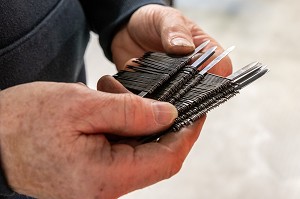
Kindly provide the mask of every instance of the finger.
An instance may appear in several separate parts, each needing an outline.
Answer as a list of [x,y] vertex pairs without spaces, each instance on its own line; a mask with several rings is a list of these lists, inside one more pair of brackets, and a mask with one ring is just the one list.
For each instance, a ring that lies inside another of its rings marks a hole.
[[[174,11],[173,15],[167,15],[162,21],[160,25],[161,29],[161,36],[163,45],[165,49],[168,53],[176,54],[180,54],[189,53],[193,51],[195,46],[199,45],[205,41],[210,40],[211,42],[204,49],[204,51],[213,46],[218,46],[216,53],[209,59],[206,62],[202,67],[204,67],[218,55],[224,50],[219,43],[213,38],[208,35],[193,22],[182,15],[181,13]],[[214,67],[209,72],[219,75],[223,76],[227,76],[232,73],[232,66],[231,61],[228,56],[222,60]]]
[[[232,63],[230,58],[228,57],[230,56],[226,56],[217,64],[211,69],[207,72],[214,74],[225,77],[229,76],[232,72]],[[207,59],[207,63],[208,63],[218,56],[218,55],[222,53],[223,51],[218,50],[208,61]]]
[[137,58],[132,58],[128,60],[125,64],[122,70],[129,71],[133,71],[133,70],[128,68],[128,66],[132,66],[136,67],[141,65],[136,62]]
[[112,94],[95,91],[90,97],[86,96],[84,102],[84,106],[88,106],[84,111],[86,117],[81,123],[79,132],[96,133],[103,132],[116,134],[124,136],[139,136],[161,131],[171,125],[178,114],[176,109],[172,104],[164,102],[160,102],[148,99],[145,99],[136,95],[127,93],[125,94]]
[[[169,178],[174,175],[180,170],[185,159],[199,135],[204,122],[205,118],[202,118],[192,125],[183,129],[179,132],[170,134],[166,136],[158,143],[150,143],[137,146],[133,149],[124,145],[112,145],[113,157],[117,164],[118,162],[129,168],[124,174],[123,178],[128,184],[127,190],[131,191],[137,189],[145,187],[165,179]],[[128,157],[129,156],[133,156],[132,161],[126,161],[124,157]]]
[[[214,46],[216,46],[218,47],[216,51],[213,56],[210,57],[200,68],[200,70],[206,66],[214,59],[224,51],[224,50],[220,44],[213,38],[207,34],[197,26],[194,26],[192,32],[194,44],[197,46],[206,41],[208,40],[212,41],[204,48],[203,52]],[[230,58],[227,56],[224,58],[209,71],[211,73],[226,77],[232,73],[232,64]]]
[[140,65],[135,62],[137,59],[138,58],[133,58],[129,60],[125,63],[125,67],[129,65],[134,66],[138,66]]
[[87,85],[82,82],[78,82],[76,83],[85,87],[87,87]]
[[[185,151],[183,147],[182,149],[182,153],[187,155],[190,149],[193,145],[196,140],[197,140],[203,125],[206,118],[206,116],[204,116],[202,117],[191,125],[184,128],[178,132],[174,133],[167,134],[164,136],[160,138],[159,143],[167,146],[176,148],[179,147],[187,146],[186,150]],[[175,142],[178,140],[180,140],[180,142]]]
[[113,57],[112,56],[114,64],[115,63],[118,70],[123,70],[126,62],[130,59],[134,57],[139,57],[143,55],[145,51],[145,50],[138,45],[135,44],[135,42],[129,34],[127,33],[128,29],[127,27],[123,27],[118,33],[117,32],[112,42],[111,49],[112,47]]
[[172,8],[168,8],[173,10],[171,11],[173,12],[168,12],[171,14],[164,14],[159,16],[165,16],[160,21],[159,28],[161,36],[163,46],[167,53],[176,54],[185,54],[189,53],[193,51],[195,47],[191,31],[184,16],[178,11]]
[[127,90],[121,83],[111,76],[109,75],[105,75],[98,80],[97,85],[97,90],[99,91],[111,93],[128,93],[131,92]]
[[[208,71],[210,73],[225,77],[226,77],[232,73],[232,66],[231,59],[228,57],[230,56],[226,56],[218,63]],[[210,63],[218,56],[223,52],[223,49],[217,49],[215,53],[199,67],[199,71],[200,70],[204,68]]]

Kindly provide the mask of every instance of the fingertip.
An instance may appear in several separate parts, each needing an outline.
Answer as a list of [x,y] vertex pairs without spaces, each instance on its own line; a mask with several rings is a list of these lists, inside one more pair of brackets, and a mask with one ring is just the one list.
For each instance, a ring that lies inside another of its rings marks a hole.
[[183,37],[175,37],[177,38],[172,38],[164,47],[167,53],[171,54],[175,54],[182,55],[188,54],[194,51],[195,47],[195,46],[192,41],[189,40]]
[[85,87],[88,87],[85,83],[81,82],[76,82],[77,84]]
[[193,39],[193,37],[190,30],[189,23],[187,23],[185,18],[183,18],[181,14],[174,15],[174,16],[167,18],[163,21],[162,26],[161,36],[162,38],[163,46],[167,53],[174,54],[186,54],[191,53],[195,49],[195,45]]
[[171,39],[170,43],[172,47],[173,46],[180,47],[191,48],[195,48],[195,45],[189,40],[185,38],[179,37]]

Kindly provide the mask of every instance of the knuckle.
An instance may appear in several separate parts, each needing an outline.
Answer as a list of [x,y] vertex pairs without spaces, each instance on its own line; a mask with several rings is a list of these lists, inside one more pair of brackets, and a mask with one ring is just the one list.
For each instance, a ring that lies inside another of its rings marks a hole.
[[136,97],[131,94],[127,93],[129,94],[124,94],[124,107],[123,111],[124,117],[126,124],[130,124],[138,119],[139,119],[139,110],[143,105],[141,100],[140,100]]
[[[121,97],[120,101],[118,100],[116,98],[116,101],[118,101],[119,105],[115,107],[115,111],[113,110],[112,110],[118,119],[117,118],[117,123],[110,127],[116,131],[125,131],[130,128],[133,124],[136,116],[136,107],[138,106],[136,103],[136,101],[132,95],[125,93],[127,94],[122,94]],[[110,102],[108,103],[112,103],[114,102]]]

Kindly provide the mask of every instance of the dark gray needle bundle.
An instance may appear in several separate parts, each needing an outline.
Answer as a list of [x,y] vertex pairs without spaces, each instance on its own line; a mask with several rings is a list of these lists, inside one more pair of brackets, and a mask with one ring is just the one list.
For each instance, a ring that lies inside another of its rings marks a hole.
[[124,85],[127,89],[140,96],[168,102],[174,104],[178,111],[179,115],[172,126],[166,131],[150,136],[144,137],[139,141],[146,142],[156,140],[165,133],[177,131],[186,126],[191,124],[209,111],[230,99],[238,93],[240,89],[251,83],[265,74],[268,70],[263,64],[256,62],[248,65],[227,77],[222,77],[206,72],[210,69],[231,51],[233,47],[229,48],[211,62],[202,70],[197,70],[214,52],[216,47],[211,48],[205,52],[191,65],[188,64],[195,54],[200,52],[210,41],[202,43],[190,56],[177,57],[162,53],[152,52],[147,53],[136,61],[139,66],[128,66],[126,70],[118,72],[114,77]]

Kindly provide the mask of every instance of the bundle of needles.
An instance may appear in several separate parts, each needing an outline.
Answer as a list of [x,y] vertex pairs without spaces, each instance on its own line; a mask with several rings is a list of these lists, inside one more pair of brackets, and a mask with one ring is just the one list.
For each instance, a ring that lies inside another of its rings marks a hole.
[[[172,103],[177,108],[179,115],[173,124],[168,130],[152,135],[141,138],[140,141],[144,143],[157,140],[164,134],[177,131],[186,126],[191,124],[209,111],[230,99],[238,93],[242,88],[256,80],[268,72],[267,66],[257,62],[251,63],[227,77],[223,77],[207,72],[232,51],[234,47],[229,48],[217,57],[201,70],[198,70],[204,62],[213,55],[217,47],[212,47],[205,52],[201,52],[210,41],[206,41],[197,47],[191,55],[185,56],[174,56],[163,53],[155,52],[150,52],[146,53],[140,58],[136,60],[137,66],[128,65],[126,69],[121,71],[113,76],[130,91],[140,96]],[[187,65],[198,52],[201,56],[191,65]]]

